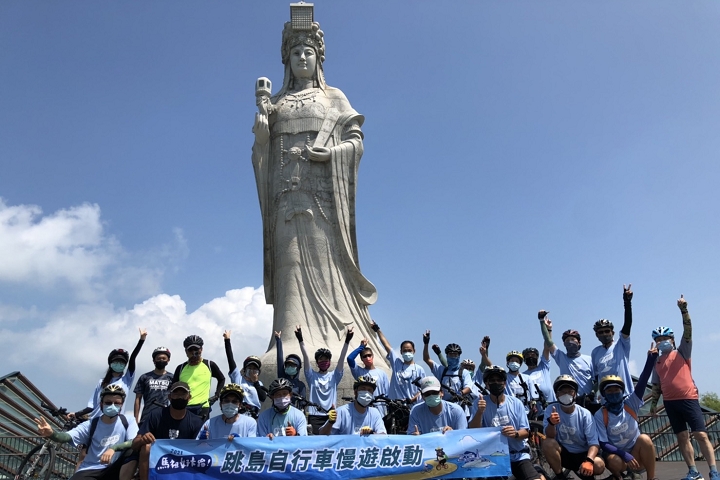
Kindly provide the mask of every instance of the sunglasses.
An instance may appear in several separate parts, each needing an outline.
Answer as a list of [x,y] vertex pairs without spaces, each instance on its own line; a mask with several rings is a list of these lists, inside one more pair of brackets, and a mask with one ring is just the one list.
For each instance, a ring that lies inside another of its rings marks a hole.
[[113,405],[122,406],[123,402],[121,401],[117,401],[115,402],[103,402],[104,407],[105,406],[109,406]]
[[373,354],[367,354],[365,355],[361,355],[362,360],[363,359],[368,358],[372,358],[373,356]]

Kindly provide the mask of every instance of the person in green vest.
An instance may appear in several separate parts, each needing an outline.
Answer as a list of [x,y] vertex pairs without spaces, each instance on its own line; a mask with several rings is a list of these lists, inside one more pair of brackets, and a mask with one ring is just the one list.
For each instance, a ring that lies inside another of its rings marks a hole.
[[211,379],[215,378],[217,382],[215,398],[217,398],[225,383],[225,378],[220,369],[215,362],[202,358],[202,351],[204,343],[203,339],[196,335],[190,335],[183,342],[188,361],[178,366],[173,374],[173,382],[184,382],[189,386],[191,395],[191,404],[187,406],[188,410],[204,419],[209,417],[211,405],[210,399]]

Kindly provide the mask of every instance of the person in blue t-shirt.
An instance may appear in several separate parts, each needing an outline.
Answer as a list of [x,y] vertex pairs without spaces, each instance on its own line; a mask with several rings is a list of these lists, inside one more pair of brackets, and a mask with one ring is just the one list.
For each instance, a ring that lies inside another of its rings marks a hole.
[[510,455],[512,475],[519,480],[538,480],[543,478],[536,470],[531,462],[530,451],[527,439],[530,434],[530,427],[524,406],[519,399],[511,395],[506,395],[507,374],[501,366],[489,366],[483,373],[483,380],[490,394],[479,398],[477,412],[469,423],[469,428],[492,427],[502,427],[501,433],[507,438]]
[[[368,343],[367,339],[362,339],[360,345],[348,355],[347,362],[354,379],[357,380],[362,376],[369,375],[375,379],[376,383],[376,387],[374,391],[374,396],[384,395],[388,395],[390,384],[389,378],[385,372],[374,365],[374,353],[372,349],[368,347]],[[379,404],[376,407],[384,417],[387,411],[385,404]],[[361,358],[362,367],[356,364],[355,359],[359,354]]]
[[105,386],[100,394],[100,404],[101,412],[100,416],[82,423],[68,432],[54,432],[43,416],[35,419],[40,436],[49,438],[54,441],[61,443],[71,442],[74,446],[87,445],[87,453],[70,480],[96,479],[117,479],[128,480],[132,478],[137,464],[136,456],[127,456],[120,453],[132,449],[132,442],[138,431],[138,426],[132,416],[126,417],[121,413],[126,396],[125,391],[119,386],[112,384]]
[[545,346],[541,358],[538,349],[531,347],[527,347],[522,353],[527,368],[522,374],[530,378],[532,385],[530,392],[530,398],[533,409],[529,414],[541,421],[545,409],[548,403],[556,401],[552,386],[552,380],[550,376],[550,356],[549,349]]
[[419,381],[423,402],[413,407],[410,413],[407,434],[419,435],[434,432],[445,432],[451,430],[467,429],[467,420],[464,412],[461,407],[456,404],[442,400],[443,394],[439,380],[433,376],[427,376]]
[[229,376],[231,382],[242,386],[244,394],[244,403],[250,411],[246,413],[256,417],[262,405],[266,398],[266,391],[262,383],[259,379],[262,365],[260,358],[256,356],[248,356],[243,362],[243,368],[239,369],[234,359],[231,343],[231,331],[227,330],[223,333],[225,349],[229,367]]
[[300,380],[300,372],[302,368],[302,361],[299,355],[292,353],[284,357],[283,346],[281,335],[282,331],[274,331],[276,347],[277,377],[286,379],[290,381],[292,385],[292,405],[301,410],[303,409],[303,401],[307,399],[306,386],[304,382]]
[[337,387],[342,379],[344,372],[344,365],[349,343],[353,336],[353,327],[347,327],[345,340],[337,362],[336,367],[333,371],[329,371],[332,357],[331,351],[326,348],[319,348],[314,355],[318,371],[312,370],[303,339],[301,327],[299,325],[294,332],[298,340],[303,358],[304,366],[304,373],[308,383],[310,402],[319,405],[324,411],[320,410],[313,406],[308,406],[308,421],[312,427],[313,434],[318,434],[320,428],[327,422],[328,416],[327,412],[333,408],[337,397]]
[[647,478],[651,480],[655,477],[655,463],[656,453],[654,445],[650,437],[646,434],[641,434],[638,422],[638,414],[640,407],[644,404],[643,397],[648,381],[658,356],[658,351],[651,345],[645,366],[632,393],[628,397],[624,394],[626,387],[622,378],[617,375],[608,375],[602,378],[599,385],[600,391],[605,400],[605,404],[594,416],[600,445],[603,451],[607,467],[615,478],[622,478],[622,473],[627,469],[638,471],[644,468],[647,473]]
[[562,468],[567,468],[576,472],[581,479],[591,479],[605,470],[604,462],[599,455],[599,443],[596,428],[591,414],[587,409],[575,404],[579,385],[571,375],[560,375],[554,382],[553,387],[560,406],[559,410],[554,404],[548,406],[545,412],[543,424],[547,438],[542,442],[542,450],[555,475],[555,479],[565,479]]
[[400,356],[397,355],[376,322],[372,321],[371,326],[372,330],[378,335],[379,340],[385,349],[387,354],[386,356],[390,363],[392,374],[390,381],[390,389],[389,398],[396,400],[405,400],[411,404],[417,401],[420,397],[420,389],[414,384],[425,376],[425,372],[422,366],[416,364],[414,360],[415,350],[414,342],[407,340],[403,341],[400,345]]
[[374,377],[367,375],[359,377],[353,384],[355,398],[353,402],[331,410],[328,414],[328,421],[320,430],[320,434],[327,435],[356,435],[385,434],[386,430],[380,413],[376,408],[368,406],[373,401],[376,384]]
[[268,396],[272,399],[272,407],[263,411],[258,418],[258,436],[265,436],[271,439],[284,436],[308,436],[308,431],[305,415],[302,411],[291,405],[293,386],[291,381],[285,378],[277,378],[270,383]]
[[603,377],[610,374],[614,374],[621,377],[626,388],[625,395],[630,395],[632,388],[632,379],[629,368],[630,354],[630,334],[632,323],[632,309],[631,302],[633,295],[631,285],[623,286],[624,316],[624,321],[618,341],[614,341],[614,324],[609,320],[603,318],[594,323],[593,330],[601,344],[592,350],[591,355],[595,384]]
[[234,383],[224,385],[219,395],[221,415],[210,418],[203,425],[196,438],[199,439],[215,439],[226,438],[230,441],[236,437],[256,437],[257,425],[254,419],[248,416],[240,414],[240,408],[244,400],[244,390],[242,386]]
[[[447,362],[447,366],[442,365],[442,363],[435,363],[431,358],[429,354],[430,330],[427,330],[423,336],[423,359],[430,369],[433,375],[438,379],[445,390],[449,395],[444,396],[452,403],[461,403],[462,397],[471,393],[471,389],[472,379],[469,372],[465,370],[460,371],[460,357],[462,350],[458,344],[452,343],[446,346],[445,351]],[[470,414],[466,406],[464,409],[466,416]]]

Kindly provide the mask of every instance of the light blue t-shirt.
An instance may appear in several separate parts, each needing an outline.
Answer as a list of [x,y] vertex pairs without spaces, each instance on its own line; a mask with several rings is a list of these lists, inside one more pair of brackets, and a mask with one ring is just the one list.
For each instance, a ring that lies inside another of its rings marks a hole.
[[421,434],[429,433],[437,431],[441,431],[443,427],[448,426],[455,430],[467,429],[467,421],[465,413],[459,405],[441,400],[442,410],[440,414],[436,415],[432,413],[427,405],[423,402],[413,407],[410,414],[407,433],[411,434],[415,432],[416,425]]
[[505,395],[514,397],[520,401],[526,413],[529,413],[529,407],[526,405],[531,398],[531,393],[534,389],[534,385],[531,380],[530,376],[519,373],[516,376],[508,372],[507,377],[505,391]]
[[632,378],[629,370],[630,352],[630,337],[625,338],[621,333],[618,340],[613,342],[608,349],[601,345],[595,347],[591,353],[593,372],[598,382],[606,375],[616,375],[620,376],[625,384],[625,394],[629,396],[632,392],[633,386]]
[[284,436],[284,428],[288,426],[294,427],[298,436],[307,436],[307,423],[306,418],[303,412],[291,405],[286,412],[282,413],[277,412],[274,407],[269,408],[260,413],[257,422],[257,428],[258,436],[266,436],[270,433],[275,434],[276,428],[280,432],[280,436]]
[[243,415],[239,415],[236,421],[230,424],[225,422],[223,415],[219,415],[207,420],[203,425],[196,438],[200,439],[207,427],[209,431],[209,439],[215,439],[226,438],[231,434],[241,437],[256,437],[257,426],[255,420],[248,416]]
[[[486,408],[483,414],[482,423],[482,427],[495,427],[512,426],[517,430],[525,429],[529,431],[529,423],[524,406],[520,400],[507,394],[503,403],[498,406],[489,396],[485,396],[486,404]],[[511,462],[516,462],[521,460],[530,459],[529,451],[523,451],[529,448],[526,439],[517,439],[509,437],[507,438]]]
[[[88,407],[93,409],[88,415],[89,419],[102,415],[100,397],[104,387],[102,387],[102,379],[100,379],[93,394],[88,402]],[[108,385],[114,385],[122,387],[128,398],[130,397],[131,387],[134,380],[134,372],[131,373],[128,369],[122,376],[114,378],[111,381]],[[125,404],[130,402],[124,402],[120,413],[125,415]]]
[[[373,394],[374,396],[383,395],[389,396],[390,382],[386,373],[382,370],[378,368],[368,369],[356,365],[355,367],[351,368],[351,372],[356,381],[360,376],[369,375],[376,380],[376,388]],[[386,412],[386,405],[379,403],[373,406],[378,409],[383,416]]]
[[560,417],[560,423],[555,426],[556,430],[556,435],[555,440],[571,453],[580,453],[587,452],[592,445],[599,446],[597,431],[591,413],[585,408],[575,405],[572,413],[565,412],[558,404],[547,406],[544,414],[543,427],[547,429],[549,416],[551,415],[554,406]]
[[[323,374],[306,367],[304,371],[308,385],[310,396],[309,400],[327,410],[331,409],[333,404],[337,403],[337,387],[343,376],[343,368],[330,370]],[[319,411],[314,407],[309,406],[308,411],[309,415],[327,415]]]
[[[551,374],[550,373],[550,361],[541,356],[539,360],[538,366],[533,369],[527,368],[523,374],[529,376],[534,385],[537,385],[545,397],[547,403],[557,401],[553,390]],[[533,385],[531,393],[533,399],[538,400],[539,396]]]
[[380,413],[375,407],[368,407],[364,413],[358,412],[354,403],[349,403],[336,409],[337,419],[333,425],[331,431],[331,435],[353,435],[358,434],[361,427],[369,426],[375,434],[385,434],[386,430]]
[[408,365],[403,362],[402,357],[398,356],[392,349],[387,356],[390,362],[392,369],[392,376],[390,380],[390,392],[389,397],[392,399],[406,399],[414,397],[420,390],[411,382],[425,377],[425,371],[422,366],[414,363]]
[[[260,409],[261,405],[256,388],[245,379],[240,372],[240,370],[237,366],[229,375],[231,382],[242,386],[244,393],[243,401],[248,404]],[[259,382],[261,386],[263,382]]]
[[559,368],[561,374],[572,376],[578,384],[579,390],[577,395],[586,395],[591,393],[592,389],[593,379],[592,360],[589,355],[580,355],[574,358],[568,357],[565,351],[556,348],[551,354]]
[[[89,436],[92,420],[84,422],[73,429],[67,432],[71,437],[73,445],[77,446],[82,444],[89,445],[86,456],[77,471],[108,468],[109,464],[101,464],[100,459],[105,450],[113,445],[134,439],[137,435],[138,431],[138,427],[133,416],[126,416],[128,426],[127,431],[118,415],[113,423],[107,424],[99,419],[91,440]],[[111,464],[120,458],[121,452],[116,452],[111,460]]]
[[[594,418],[598,434],[599,441],[611,444],[620,449],[630,452],[633,448],[641,432],[640,432],[637,421],[623,408],[618,416],[608,411],[608,421],[607,428],[605,425],[603,412],[605,406],[595,413]],[[640,398],[633,394],[624,399],[624,404],[631,408],[636,414],[644,403]]]

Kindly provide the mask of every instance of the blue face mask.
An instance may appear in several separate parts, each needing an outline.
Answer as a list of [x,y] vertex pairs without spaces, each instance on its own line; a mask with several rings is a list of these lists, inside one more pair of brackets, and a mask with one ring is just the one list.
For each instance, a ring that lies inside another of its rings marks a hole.
[[414,356],[413,352],[403,352],[402,355],[402,357],[405,362],[409,362],[413,360]]
[[296,367],[285,367],[285,373],[290,376],[295,376],[298,372],[298,368]]
[[424,398],[424,402],[430,407],[435,407],[441,404],[441,398],[439,394],[437,395],[432,395],[425,397]]
[[103,414],[109,417],[114,417],[118,415],[121,409],[121,407],[117,405],[113,404],[111,405],[104,405],[103,408]]
[[624,396],[625,395],[621,392],[616,392],[618,393],[609,393],[605,395],[605,399],[607,403],[608,404],[613,405],[622,403]]
[[227,418],[231,418],[235,416],[238,412],[239,408],[238,405],[231,403],[221,404],[221,409],[223,416]]
[[509,370],[512,372],[517,372],[521,366],[520,363],[516,362],[509,362],[507,365]]
[[448,357],[447,359],[448,367],[450,370],[454,370],[459,368],[460,360],[459,358]]
[[671,352],[674,348],[671,341],[669,340],[660,341],[657,345],[658,350],[663,354],[667,354]]
[[125,363],[121,362],[112,362],[110,365],[111,370],[116,373],[121,373],[124,371],[125,367]]

